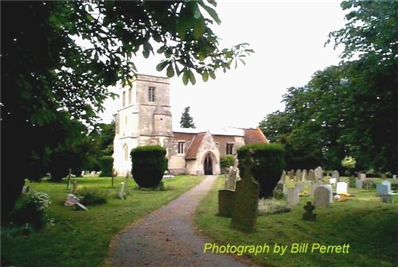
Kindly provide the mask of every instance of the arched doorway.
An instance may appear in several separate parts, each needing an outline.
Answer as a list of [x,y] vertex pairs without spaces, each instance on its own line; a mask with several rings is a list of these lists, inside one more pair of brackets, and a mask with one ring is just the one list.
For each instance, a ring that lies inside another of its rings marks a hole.
[[213,163],[210,153],[208,153],[205,158],[204,161],[204,174],[207,175],[213,175]]

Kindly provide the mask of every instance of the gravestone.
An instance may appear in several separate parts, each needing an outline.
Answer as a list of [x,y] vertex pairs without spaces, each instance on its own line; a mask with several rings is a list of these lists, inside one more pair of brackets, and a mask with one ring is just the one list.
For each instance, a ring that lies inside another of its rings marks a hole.
[[297,169],[296,172],[296,181],[299,182],[302,180],[302,171],[299,169]]
[[359,179],[357,179],[356,182],[356,188],[358,189],[362,189],[363,187],[363,180]]
[[391,196],[389,195],[383,195],[379,197],[381,198],[380,199],[382,203],[392,203]]
[[338,171],[336,170],[335,169],[332,173],[331,177],[336,179],[337,182],[340,182],[340,176]]
[[218,191],[218,214],[219,216],[228,217],[232,217],[233,212],[235,204],[235,191],[227,189],[223,189]]
[[339,194],[347,194],[347,190],[348,186],[346,182],[338,182],[336,186],[336,193]]
[[387,185],[380,184],[376,185],[376,193],[378,196],[382,196],[389,195],[389,189],[388,185]]
[[288,188],[287,191],[287,202],[289,206],[293,206],[297,205],[300,201],[299,195],[299,191],[298,188]]
[[79,198],[72,194],[68,194],[66,200],[64,204],[64,206],[72,206],[76,205],[81,208],[87,211],[89,210],[83,205],[79,202],[80,200]]
[[387,185],[388,187],[389,194],[391,191],[391,182],[387,180],[384,180],[384,182],[383,180],[381,184],[383,185]]
[[330,207],[330,199],[332,195],[330,190],[326,187],[324,186],[320,186],[316,188],[314,192],[314,203],[316,208],[326,208]]
[[310,194],[312,197],[314,194],[314,192],[316,188],[321,186],[323,185],[321,181],[318,181],[316,182],[311,185],[311,189]]
[[302,174],[302,179],[301,179],[303,182],[307,180],[307,170],[303,169]]
[[75,181],[74,180],[73,185],[72,193],[75,194],[77,193],[77,181]]
[[313,182],[317,181],[315,179],[315,173],[313,169],[310,169],[308,173],[308,180],[312,181]]
[[295,188],[297,188],[299,193],[303,190],[303,184],[301,183],[296,183]]
[[225,189],[231,190],[235,190],[236,184],[236,169],[235,169],[231,166],[229,169],[229,171],[227,181],[227,188]]
[[315,220],[317,215],[312,212],[315,208],[315,206],[309,201],[308,200],[306,204],[303,208],[307,211],[303,214],[303,220],[312,221],[310,220]]
[[284,169],[282,172],[282,173],[280,181],[281,183],[285,184],[286,177],[286,173]]
[[119,198],[123,200],[125,199],[124,194],[125,196],[125,183],[123,182],[121,182],[120,187],[118,194]]
[[331,185],[327,184],[323,185],[322,186],[327,188],[330,192],[329,198],[329,202],[332,203],[333,201],[333,189]]
[[284,184],[280,182],[278,182],[275,188],[275,190],[278,190],[282,192],[283,194],[284,190]]
[[323,169],[319,166],[315,171],[315,179],[318,180],[322,180],[323,176]]
[[242,161],[241,176],[241,180],[236,183],[235,202],[234,210],[232,215],[231,226],[235,229],[243,231],[248,232],[254,231],[256,227],[256,223],[258,208],[259,184],[255,181],[251,172],[251,169],[254,165],[254,160],[252,156],[253,152],[251,150],[246,153],[245,157]]
[[358,176],[359,179],[364,181],[365,179],[366,181],[366,174],[364,173],[359,173]]
[[291,171],[288,171],[289,180],[292,181],[294,180],[294,170],[289,170]]

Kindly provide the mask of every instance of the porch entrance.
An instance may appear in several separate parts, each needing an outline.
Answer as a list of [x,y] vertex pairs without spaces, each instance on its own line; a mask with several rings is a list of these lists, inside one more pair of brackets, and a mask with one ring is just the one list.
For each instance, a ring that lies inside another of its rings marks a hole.
[[212,159],[210,155],[210,153],[208,154],[207,155],[204,160],[204,174],[207,175],[213,175],[213,164]]

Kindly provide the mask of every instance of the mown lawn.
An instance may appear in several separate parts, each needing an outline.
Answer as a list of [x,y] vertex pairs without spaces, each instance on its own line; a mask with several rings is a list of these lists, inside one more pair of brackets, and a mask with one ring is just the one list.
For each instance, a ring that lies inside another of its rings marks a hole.
[[[313,197],[301,197],[301,203],[293,208],[291,212],[257,217],[257,230],[252,233],[243,233],[230,228],[230,219],[216,216],[218,209],[218,191],[223,185],[223,179],[221,178],[214,184],[212,189],[200,205],[196,213],[196,223],[198,227],[211,241],[221,245],[262,245],[266,244],[270,246],[270,252],[265,254],[247,254],[246,256],[252,259],[260,266],[374,266],[398,266],[398,210],[397,195],[393,204],[381,204],[379,198],[375,196],[375,190],[368,191],[350,188],[349,192],[355,195],[346,201],[333,203],[331,208],[314,210],[317,215],[317,220],[313,222],[302,220],[303,208],[307,200],[313,201]],[[313,242],[328,246],[350,244],[349,253],[310,253]],[[307,253],[290,253],[291,247],[296,243],[308,243],[309,247]],[[274,244],[289,247],[283,255],[273,253]],[[374,179],[375,182],[380,182],[380,179]],[[391,180],[397,184],[395,180]]]
[[37,183],[30,183],[31,190],[47,192],[51,197],[52,202],[48,215],[55,220],[55,226],[47,226],[38,231],[34,231],[25,236],[22,231],[12,225],[2,226],[1,239],[1,266],[93,266],[102,266],[107,253],[109,244],[114,235],[132,223],[165,204],[176,198],[199,183],[205,177],[177,176],[172,179],[164,180],[166,191],[159,191],[139,190],[131,177],[128,182],[130,193],[126,200],[116,198],[118,185],[126,179],[116,178],[114,190],[111,186],[111,178],[103,178],[93,177],[77,178],[78,187],[91,187],[109,189],[111,194],[107,204],[89,207],[89,211],[75,210],[73,208],[64,206],[66,196],[70,191],[66,191],[66,182],[54,183],[47,182]]

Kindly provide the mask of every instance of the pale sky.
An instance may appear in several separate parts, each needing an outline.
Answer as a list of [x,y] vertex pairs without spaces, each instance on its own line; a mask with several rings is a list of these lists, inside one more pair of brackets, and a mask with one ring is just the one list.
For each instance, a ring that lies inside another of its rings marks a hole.
[[[232,69],[225,73],[217,71],[216,80],[209,79],[207,83],[203,82],[200,76],[196,76],[196,86],[190,85],[184,86],[181,77],[175,77],[170,80],[173,128],[178,128],[182,112],[186,106],[190,106],[190,114],[194,119],[195,125],[200,129],[218,129],[226,126],[241,127],[257,127],[259,123],[266,115],[275,111],[284,109],[282,97],[290,86],[299,87],[304,86],[311,78],[314,72],[339,63],[339,56],[341,51],[333,49],[332,45],[324,46],[330,31],[342,29],[345,23],[344,18],[345,13],[340,8],[340,1],[264,1],[218,1],[217,12],[223,24],[214,27],[214,32],[222,39],[220,43],[221,47],[230,47],[239,43],[248,43],[256,52],[246,59],[246,66],[239,65],[237,69]],[[158,73],[155,68],[162,58],[157,55],[146,59],[138,59],[135,63],[138,69],[139,73],[153,75],[166,76],[165,70]],[[102,117],[107,124],[120,107],[121,101],[110,101],[105,102],[106,112]]]

